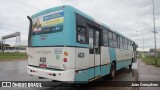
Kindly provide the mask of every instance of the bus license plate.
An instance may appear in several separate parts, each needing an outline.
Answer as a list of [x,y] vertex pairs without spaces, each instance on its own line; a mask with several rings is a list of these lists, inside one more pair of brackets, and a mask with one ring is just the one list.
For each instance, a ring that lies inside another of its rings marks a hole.
[[42,68],[47,68],[47,65],[45,64],[39,64],[39,67]]

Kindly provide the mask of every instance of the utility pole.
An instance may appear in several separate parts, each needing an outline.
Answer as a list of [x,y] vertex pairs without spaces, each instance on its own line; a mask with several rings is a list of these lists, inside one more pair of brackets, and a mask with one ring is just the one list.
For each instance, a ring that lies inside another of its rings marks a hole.
[[154,29],[153,34],[154,32],[154,36],[155,48],[155,64],[157,64],[157,52],[156,39],[156,33],[157,33],[155,29],[155,20],[154,7],[154,0],[152,0],[153,8],[153,19]]
[[144,50],[144,32],[140,31],[136,31],[136,32],[140,32],[141,33],[143,37],[142,36],[143,48],[143,52],[142,57],[145,57]]

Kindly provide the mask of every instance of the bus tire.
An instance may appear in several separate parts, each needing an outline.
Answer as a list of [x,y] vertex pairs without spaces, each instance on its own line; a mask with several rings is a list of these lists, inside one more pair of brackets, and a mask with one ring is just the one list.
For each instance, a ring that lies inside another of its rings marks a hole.
[[129,70],[132,70],[132,64],[129,65]]
[[115,77],[116,69],[115,63],[112,62],[111,64],[110,75],[111,79],[113,79]]

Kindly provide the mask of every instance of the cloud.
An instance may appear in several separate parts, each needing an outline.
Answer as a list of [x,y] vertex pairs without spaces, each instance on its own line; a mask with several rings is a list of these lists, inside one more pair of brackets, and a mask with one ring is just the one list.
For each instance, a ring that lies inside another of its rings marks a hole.
[[[145,47],[148,48],[153,48],[154,46],[154,42],[153,35],[152,30],[153,32],[153,18],[152,13],[153,15],[152,8],[153,10],[152,4],[152,0],[37,0],[39,1],[31,0],[0,0],[1,5],[0,8],[1,13],[0,16],[0,31],[3,32],[0,36],[12,33],[16,31],[20,31],[22,34],[22,40],[23,44],[27,45],[28,30],[29,22],[26,17],[28,15],[30,16],[38,12],[49,8],[58,6],[63,5],[71,5],[75,7],[93,17],[109,26],[113,29],[116,30],[121,33],[130,38],[138,43],[140,48],[142,48],[142,35],[135,31],[139,31],[144,32]],[[160,4],[160,0],[154,0],[155,4],[155,10],[156,26],[156,30],[160,32],[160,7],[159,9]],[[160,47],[160,43],[158,39],[160,39],[160,34],[158,33],[157,35],[157,46]],[[12,40],[7,42],[7,43],[12,44],[14,43],[14,40]]]

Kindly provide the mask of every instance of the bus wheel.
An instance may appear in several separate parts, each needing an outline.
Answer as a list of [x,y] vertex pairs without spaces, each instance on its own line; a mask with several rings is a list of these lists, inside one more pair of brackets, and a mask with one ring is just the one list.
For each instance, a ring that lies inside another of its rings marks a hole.
[[129,65],[129,70],[132,70],[132,64]]
[[110,75],[110,76],[112,80],[115,76],[116,68],[115,67],[115,63],[113,63],[111,64]]

